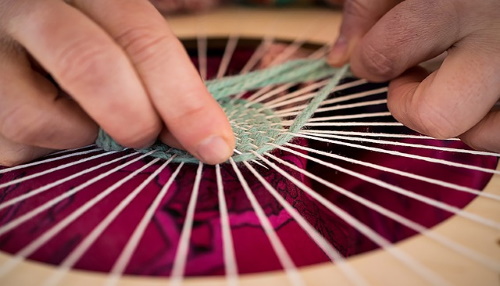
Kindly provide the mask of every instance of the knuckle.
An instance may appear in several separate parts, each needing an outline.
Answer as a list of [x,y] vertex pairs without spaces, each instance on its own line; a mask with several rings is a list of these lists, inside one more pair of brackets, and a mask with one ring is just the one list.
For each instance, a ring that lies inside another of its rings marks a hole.
[[116,61],[116,55],[115,51],[102,41],[82,38],[68,45],[61,50],[55,64],[55,71],[57,72],[62,84],[69,84],[77,82],[83,83],[88,85],[93,84],[98,85],[101,80],[107,76],[109,76],[109,72]]
[[457,124],[458,121],[451,118],[451,114],[445,112],[445,109],[438,106],[427,103],[419,102],[411,107],[409,115],[411,121],[416,123],[421,132],[426,135],[439,139],[443,139],[455,137],[463,133],[462,127]]
[[110,133],[113,137],[120,145],[131,148],[143,148],[150,144],[157,138],[161,128],[160,123],[153,121],[152,122],[138,123],[133,126],[128,126],[125,133],[123,128],[117,132]]
[[26,106],[17,106],[8,111],[1,119],[1,134],[8,139],[20,143],[28,143],[37,141],[41,134],[48,134],[46,121],[42,115],[31,108]]
[[10,150],[6,150],[5,152],[1,152],[0,159],[0,166],[9,167],[15,166],[27,162],[31,160],[31,156],[23,154],[15,153]]
[[18,150],[2,150],[2,152],[0,152],[0,166],[10,167],[22,164],[32,160],[36,158],[37,157],[31,150],[27,149],[22,149]]
[[343,12],[345,16],[349,16],[360,17],[365,15],[370,12],[366,3],[362,0],[346,0],[344,4],[343,11]]
[[191,104],[184,104],[182,108],[178,109],[177,112],[173,113],[170,118],[170,123],[180,123],[188,121],[193,121],[199,118],[202,118],[204,113],[206,112],[206,106],[200,104],[200,101],[193,101],[189,103]]
[[392,79],[395,75],[395,65],[393,60],[387,56],[387,53],[383,52],[377,47],[371,44],[368,44],[363,46],[360,50],[360,57],[361,63],[368,74],[372,76],[374,80],[380,80],[382,81]]
[[149,62],[158,60],[158,57],[163,56],[165,47],[168,47],[169,43],[176,39],[167,33],[159,33],[157,29],[146,26],[136,26],[126,30],[116,37],[115,40],[131,57],[134,62],[141,63]]

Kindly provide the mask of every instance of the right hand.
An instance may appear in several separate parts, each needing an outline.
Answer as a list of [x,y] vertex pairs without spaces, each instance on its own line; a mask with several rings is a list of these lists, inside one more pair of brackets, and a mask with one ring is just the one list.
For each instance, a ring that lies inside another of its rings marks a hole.
[[152,144],[158,137],[165,142],[185,149],[205,163],[214,164],[224,162],[233,152],[235,141],[230,125],[221,108],[208,92],[179,41],[169,28],[165,20],[149,2],[144,0],[74,0],[69,4],[60,0],[0,0],[0,165],[13,165],[37,158],[55,149],[76,148],[92,143],[97,136],[98,124],[119,143],[127,147],[140,148]]

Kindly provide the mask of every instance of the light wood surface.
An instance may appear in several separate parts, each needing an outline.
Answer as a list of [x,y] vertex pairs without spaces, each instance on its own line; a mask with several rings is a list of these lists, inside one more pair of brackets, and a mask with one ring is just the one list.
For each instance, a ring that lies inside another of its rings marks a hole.
[[[291,39],[302,37],[308,41],[324,43],[331,41],[336,37],[340,19],[339,12],[327,9],[269,9],[239,8],[231,7],[199,15],[170,16],[168,20],[173,30],[181,37],[194,37],[198,34],[205,34],[209,36],[227,36],[232,34],[261,38],[267,35],[273,35],[280,38]],[[395,246],[431,268],[455,285],[500,285],[499,274],[461,256],[452,251],[437,244],[421,235],[417,235],[400,243]],[[385,250],[377,250],[348,259],[348,263],[374,285],[427,285],[427,283],[393,258]],[[433,228],[432,232],[442,235],[473,249],[498,262],[500,261],[500,232],[456,216]],[[9,275],[0,279],[0,286],[26,286],[37,285],[54,272],[54,267],[30,261],[17,266]],[[350,285],[337,267],[330,263],[301,268],[301,274],[308,285]],[[74,286],[101,285],[107,278],[106,274],[73,270],[65,276],[61,284]],[[290,285],[287,278],[281,271],[241,276],[240,285]],[[465,210],[495,221],[500,221],[499,203],[483,198],[476,198]],[[133,286],[166,285],[166,279],[125,276],[120,281],[120,285]],[[211,277],[209,278],[187,278],[185,285],[225,285],[224,277]],[[500,177],[495,175],[483,192],[500,194]],[[10,256],[0,252],[0,263],[7,261]]]

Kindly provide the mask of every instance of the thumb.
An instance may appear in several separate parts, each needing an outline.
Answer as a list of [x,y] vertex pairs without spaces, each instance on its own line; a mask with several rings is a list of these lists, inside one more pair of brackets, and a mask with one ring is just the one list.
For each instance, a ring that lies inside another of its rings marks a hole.
[[403,0],[345,0],[343,10],[343,18],[340,30],[339,35],[328,56],[328,62],[334,66],[341,66],[348,62],[353,49],[359,43],[361,39],[382,16],[402,1]]

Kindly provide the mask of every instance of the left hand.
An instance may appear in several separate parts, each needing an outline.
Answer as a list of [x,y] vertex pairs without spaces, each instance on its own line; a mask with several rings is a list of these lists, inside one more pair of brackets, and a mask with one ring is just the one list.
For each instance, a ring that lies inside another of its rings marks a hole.
[[[500,96],[500,0],[485,0],[478,2],[463,0],[346,0],[344,4],[344,17],[339,37],[329,56],[330,63],[337,66],[345,63],[350,59],[352,70],[357,76],[378,82],[391,80],[388,95],[388,106],[394,117],[407,126],[421,133],[438,138],[459,137],[472,148],[500,152],[500,109],[498,103]],[[431,73],[415,66],[446,52],[446,58],[439,69]]]

